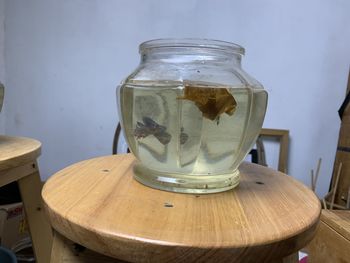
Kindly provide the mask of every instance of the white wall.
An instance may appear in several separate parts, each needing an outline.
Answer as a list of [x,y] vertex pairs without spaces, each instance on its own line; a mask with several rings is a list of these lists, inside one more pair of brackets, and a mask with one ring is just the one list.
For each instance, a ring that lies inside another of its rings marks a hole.
[[[0,0],[0,80],[4,85],[5,83],[5,59],[4,55],[5,39],[5,0]],[[5,130],[4,125],[5,119],[4,106],[1,113],[0,114],[0,134],[4,134]]]
[[94,156],[110,154],[114,128],[118,119],[115,104],[115,85],[138,65],[138,44],[144,40],[163,37],[199,37],[219,39],[236,42],[244,46],[247,54],[243,61],[244,68],[264,84],[269,93],[269,104],[264,127],[291,129],[290,174],[308,184],[310,170],[321,156],[323,160],[318,191],[321,195],[327,191],[333,164],[340,122],[337,116],[337,110],[344,96],[350,57],[350,1],[344,0],[288,0],[284,1],[270,0],[221,1],[199,0],[164,1],[160,0],[138,1],[102,1],[92,0],[52,1],[40,0],[34,1],[6,0],[6,81],[7,87],[6,130],[7,134],[31,136],[43,142],[43,153],[40,164],[43,177],[46,178],[56,171],[71,163]]

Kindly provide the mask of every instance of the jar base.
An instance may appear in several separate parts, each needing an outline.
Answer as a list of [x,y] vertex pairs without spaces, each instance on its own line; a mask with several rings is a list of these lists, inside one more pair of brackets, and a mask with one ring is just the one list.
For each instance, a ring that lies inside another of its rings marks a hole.
[[205,175],[187,175],[161,172],[149,169],[139,163],[134,165],[133,169],[134,173],[134,179],[143,184],[150,187],[162,190],[174,192],[193,194],[201,194],[216,193],[226,191],[231,189],[235,187],[239,184],[240,174],[238,169],[231,173],[227,174]]

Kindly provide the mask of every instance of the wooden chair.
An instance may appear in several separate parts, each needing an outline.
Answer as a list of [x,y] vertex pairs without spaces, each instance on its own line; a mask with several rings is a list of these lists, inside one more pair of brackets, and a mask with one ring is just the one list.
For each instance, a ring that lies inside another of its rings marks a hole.
[[282,172],[287,174],[288,169],[288,161],[289,141],[289,130],[277,129],[267,129],[263,128],[260,133],[259,138],[263,139],[266,138],[271,138],[276,139],[278,140],[280,145],[279,150],[278,166],[278,170]]
[[[118,146],[120,139],[121,129],[121,125],[119,121],[118,124],[116,128],[113,140],[112,150],[112,154],[117,154],[118,152]],[[130,153],[130,151],[131,150],[127,149],[127,153]]]
[[40,195],[42,184],[40,178],[38,165],[36,160],[39,156],[41,152],[41,146],[40,142],[29,138],[5,136],[0,135],[0,187],[11,183],[17,181],[25,210],[33,245],[34,252],[38,263],[49,263],[52,240],[52,235],[51,228],[43,212],[42,205],[42,200]]

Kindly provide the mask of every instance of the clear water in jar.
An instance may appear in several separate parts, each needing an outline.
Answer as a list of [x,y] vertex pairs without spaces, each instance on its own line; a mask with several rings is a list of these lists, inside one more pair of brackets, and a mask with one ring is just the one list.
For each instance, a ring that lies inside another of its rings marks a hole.
[[267,100],[267,93],[263,90],[249,86],[235,87],[226,87],[206,82],[207,87],[227,90],[234,98],[236,105],[232,115],[223,112],[214,119],[206,117],[195,101],[184,99],[184,84],[180,82],[162,81],[164,82],[136,82],[121,86],[120,102],[122,111],[122,123],[130,149],[140,162],[134,169],[136,179],[145,184],[156,188],[173,191],[192,193],[201,193],[218,192],[232,188],[239,183],[239,173],[237,168],[255,142],[261,128],[265,113]]

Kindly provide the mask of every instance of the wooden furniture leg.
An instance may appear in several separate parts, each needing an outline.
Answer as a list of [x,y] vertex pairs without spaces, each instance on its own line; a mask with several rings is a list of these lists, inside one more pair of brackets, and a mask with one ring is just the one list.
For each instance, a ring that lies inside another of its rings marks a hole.
[[50,258],[52,241],[52,230],[50,225],[48,221],[45,216],[42,206],[41,190],[42,186],[38,169],[37,163],[35,161],[32,165],[35,171],[28,175],[18,180],[19,187],[25,210],[33,245],[34,252],[38,263],[46,263],[50,262]]
[[50,263],[63,263],[61,262],[70,263],[102,263],[100,262],[107,263],[125,263],[127,262],[108,257],[90,250],[83,247],[79,249],[76,249],[74,243],[61,235],[58,232],[54,231],[54,235],[53,239],[51,259]]

